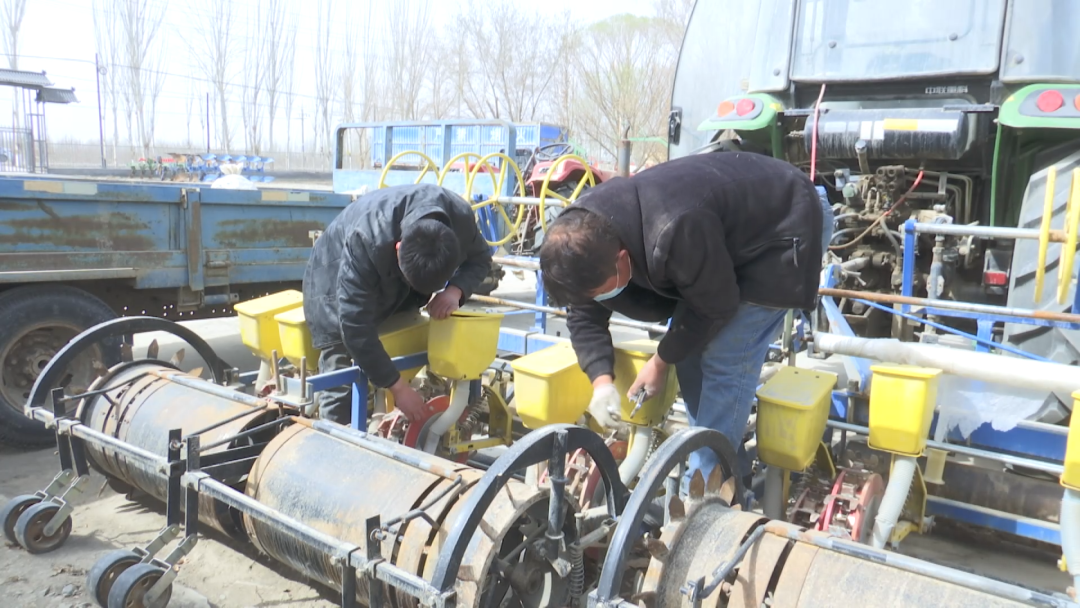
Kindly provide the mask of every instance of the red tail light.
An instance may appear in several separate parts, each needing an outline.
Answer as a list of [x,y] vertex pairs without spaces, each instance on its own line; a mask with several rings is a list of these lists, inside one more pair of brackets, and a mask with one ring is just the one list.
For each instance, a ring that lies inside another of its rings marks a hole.
[[1064,106],[1064,99],[1061,93],[1055,90],[1047,90],[1040,94],[1036,101],[1036,105],[1040,111],[1047,113],[1052,113]]
[[754,100],[748,99],[742,99],[737,102],[735,108],[736,112],[739,116],[743,116],[753,111],[755,106]]
[[983,281],[985,285],[992,286],[1005,286],[1008,282],[1008,274],[1004,271],[994,271],[988,270],[984,272]]
[[1077,110],[1080,111],[1080,95],[1079,96],[1078,94],[1074,100],[1074,104]]

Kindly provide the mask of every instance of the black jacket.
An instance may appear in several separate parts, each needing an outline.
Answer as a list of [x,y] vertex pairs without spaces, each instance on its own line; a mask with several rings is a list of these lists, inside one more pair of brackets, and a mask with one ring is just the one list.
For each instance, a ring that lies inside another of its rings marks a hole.
[[343,342],[351,357],[377,387],[387,387],[395,383],[400,376],[379,340],[377,326],[399,310],[416,309],[426,304],[432,294],[419,294],[408,285],[399,267],[395,245],[400,241],[403,226],[425,217],[439,219],[452,228],[460,241],[459,268],[448,284],[458,287],[466,300],[489,273],[491,261],[490,249],[478,230],[470,205],[457,195],[438,186],[424,184],[379,189],[352,202],[330,223],[315,243],[305,272],[303,284],[305,316],[316,348],[322,349]]
[[699,352],[736,313],[740,300],[774,308],[813,309],[821,267],[822,206],[812,183],[797,167],[766,156],[748,153],[725,152],[693,155],[658,165],[630,178],[618,178],[595,187],[564,212],[580,209],[607,216],[630,255],[633,276],[624,291],[612,299],[569,308],[568,325],[580,365],[590,378],[613,373],[614,356],[608,324],[613,311],[641,321],[660,322],[673,319],[668,332],[660,342],[658,355],[670,364]]

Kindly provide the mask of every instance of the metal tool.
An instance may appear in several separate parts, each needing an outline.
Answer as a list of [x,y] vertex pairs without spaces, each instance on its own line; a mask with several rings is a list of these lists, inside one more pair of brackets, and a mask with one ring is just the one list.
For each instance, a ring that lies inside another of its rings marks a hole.
[[634,401],[635,405],[631,412],[630,417],[631,419],[637,415],[648,395],[645,387],[641,387],[635,394],[632,400]]

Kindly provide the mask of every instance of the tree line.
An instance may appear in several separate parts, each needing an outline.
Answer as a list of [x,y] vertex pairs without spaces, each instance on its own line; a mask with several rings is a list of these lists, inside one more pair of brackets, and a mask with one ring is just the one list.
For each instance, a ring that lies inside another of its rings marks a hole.
[[[449,9],[452,17],[436,17],[434,4],[426,0],[398,0],[382,3],[347,0],[257,0],[247,3],[218,0],[188,0],[180,13],[164,0],[92,0],[94,33],[99,61],[107,145],[131,145],[152,156],[162,130],[158,115],[164,84],[170,78],[187,78],[191,85],[186,105],[188,143],[199,142],[208,100],[213,146],[225,152],[259,154],[296,149],[297,139],[329,161],[334,146],[333,129],[338,122],[494,118],[518,122],[550,122],[568,127],[573,141],[599,161],[614,161],[618,140],[626,129],[632,137],[664,136],[672,82],[683,31],[694,0],[655,0],[651,16],[619,14],[594,22],[578,23],[567,13],[552,13],[537,5],[495,0],[464,0]],[[19,25],[27,0],[4,0],[0,18],[9,65],[17,70]],[[635,146],[635,163],[662,161],[667,151],[661,143],[647,142]],[[179,55],[186,55],[189,74],[176,74]],[[303,134],[295,124],[298,113],[303,116]]]

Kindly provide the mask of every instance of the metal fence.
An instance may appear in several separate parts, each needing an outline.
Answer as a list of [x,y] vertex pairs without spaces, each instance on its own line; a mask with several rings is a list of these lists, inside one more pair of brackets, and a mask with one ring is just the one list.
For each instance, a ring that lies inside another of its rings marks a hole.
[[25,129],[0,128],[0,172],[34,172],[36,168],[35,156],[33,150],[31,130]]

